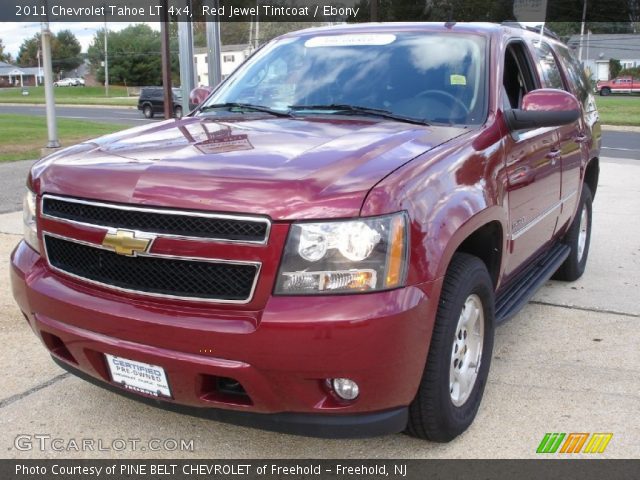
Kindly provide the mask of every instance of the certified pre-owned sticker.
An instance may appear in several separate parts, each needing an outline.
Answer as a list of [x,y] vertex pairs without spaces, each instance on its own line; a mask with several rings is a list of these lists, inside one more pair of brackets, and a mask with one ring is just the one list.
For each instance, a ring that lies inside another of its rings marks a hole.
[[155,396],[171,397],[170,391],[166,375],[164,369],[158,366],[136,361],[126,359],[107,354],[105,354],[111,375],[114,382],[119,384],[130,390]]

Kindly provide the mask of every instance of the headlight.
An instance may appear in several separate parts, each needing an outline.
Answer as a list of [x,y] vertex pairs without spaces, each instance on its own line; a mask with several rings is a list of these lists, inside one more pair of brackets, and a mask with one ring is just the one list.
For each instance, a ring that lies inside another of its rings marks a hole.
[[283,295],[340,293],[384,290],[402,286],[405,280],[407,261],[407,216],[403,213],[378,217],[317,223],[296,223],[291,226],[277,280],[275,293]]
[[40,252],[36,219],[36,194],[31,191],[28,188],[24,197],[23,206],[23,216],[24,238],[25,242],[36,251]]

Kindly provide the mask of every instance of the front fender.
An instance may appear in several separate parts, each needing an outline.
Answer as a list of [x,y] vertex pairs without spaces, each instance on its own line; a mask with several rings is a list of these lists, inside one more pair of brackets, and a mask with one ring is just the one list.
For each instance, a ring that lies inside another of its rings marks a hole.
[[[506,177],[501,135],[492,126],[459,138],[447,145],[433,150],[416,159],[390,175],[372,189],[364,202],[361,212],[363,216],[383,214],[403,210],[408,212],[410,220],[410,263],[407,284],[417,284],[437,279],[444,276],[452,256],[463,241],[479,228],[491,222],[499,222],[503,232],[507,232],[508,216],[506,189]],[[502,252],[506,251],[505,238],[503,234]]]

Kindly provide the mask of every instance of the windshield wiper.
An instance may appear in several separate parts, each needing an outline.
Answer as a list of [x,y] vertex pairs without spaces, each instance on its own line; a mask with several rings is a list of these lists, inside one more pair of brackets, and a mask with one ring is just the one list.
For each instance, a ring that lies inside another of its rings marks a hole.
[[325,105],[289,105],[290,111],[312,110],[327,111],[334,111],[340,114],[348,113],[353,114],[359,114],[376,116],[393,120],[422,125],[430,125],[425,120],[405,116],[394,113],[388,110],[367,107],[344,104],[329,104]]
[[255,105],[247,103],[233,102],[227,102],[225,103],[207,105],[200,107],[198,111],[203,112],[208,110],[212,110],[226,108],[230,109],[235,108],[244,110],[257,111],[267,113],[275,116],[282,117],[289,117],[292,115],[288,112],[285,112],[272,109],[268,107],[260,105]]

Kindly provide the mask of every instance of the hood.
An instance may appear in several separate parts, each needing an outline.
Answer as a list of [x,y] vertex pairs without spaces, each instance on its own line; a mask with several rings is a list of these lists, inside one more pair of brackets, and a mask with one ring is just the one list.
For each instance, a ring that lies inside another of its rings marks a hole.
[[33,169],[33,177],[40,193],[51,193],[105,201],[226,212],[267,215],[275,220],[348,217],[357,216],[368,191],[386,175],[417,156],[467,131],[457,127],[431,127],[371,119],[319,116],[300,118],[280,118],[247,114],[225,118],[189,117],[156,123],[123,131],[63,150],[40,161]]

